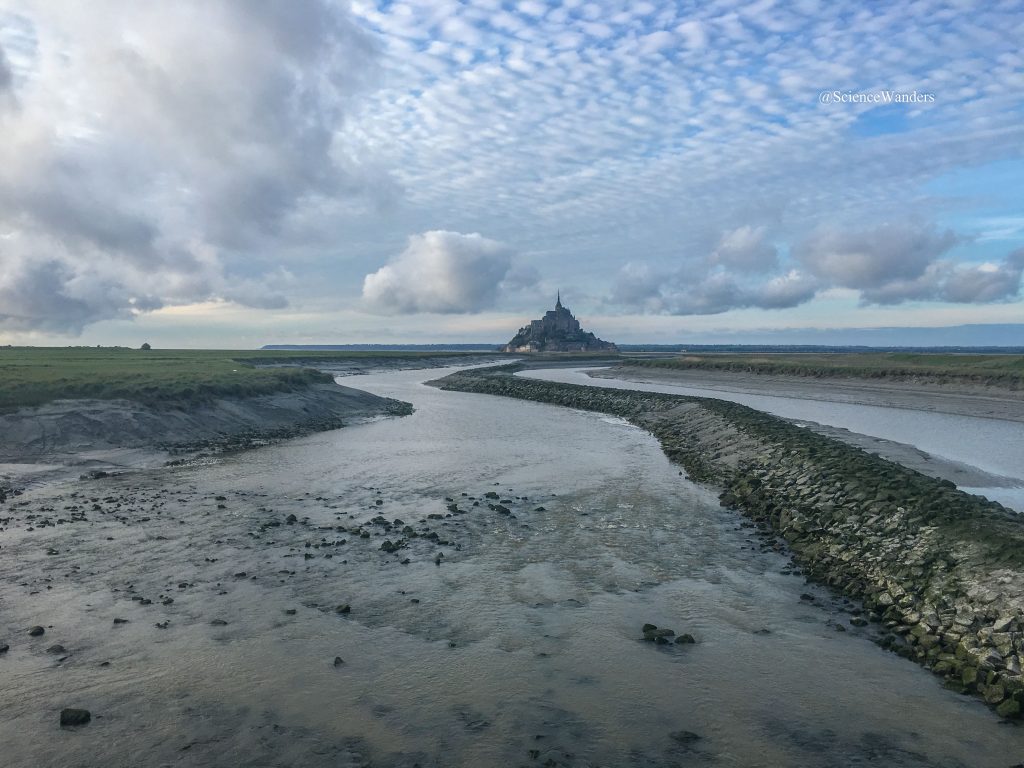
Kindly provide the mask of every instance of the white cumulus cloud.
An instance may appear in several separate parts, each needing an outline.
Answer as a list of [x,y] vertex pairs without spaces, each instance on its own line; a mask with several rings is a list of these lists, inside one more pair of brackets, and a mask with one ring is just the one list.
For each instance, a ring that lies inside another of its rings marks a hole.
[[[512,266],[512,250],[505,245],[476,233],[469,234],[440,230],[434,230],[411,236],[406,249],[389,263],[364,278],[362,293],[364,306],[371,311],[384,314],[442,313],[447,314],[477,312],[493,306],[503,282],[509,274]],[[523,275],[517,272],[511,276],[516,284],[537,280],[535,275]]]

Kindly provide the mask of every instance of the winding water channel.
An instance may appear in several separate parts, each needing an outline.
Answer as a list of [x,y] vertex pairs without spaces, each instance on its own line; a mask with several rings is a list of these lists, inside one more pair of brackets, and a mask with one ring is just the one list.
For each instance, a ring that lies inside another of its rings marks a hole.
[[[1006,768],[1024,758],[1024,729],[1004,725],[979,702],[944,690],[930,673],[873,645],[869,630],[849,625],[851,606],[808,584],[712,493],[685,480],[648,433],[614,418],[536,403],[436,390],[421,383],[446,371],[406,371],[346,378],[343,383],[414,403],[414,415],[358,425],[191,466],[125,475],[83,490],[101,509],[90,524],[31,531],[13,524],[2,535],[2,632],[12,637],[30,624],[48,625],[46,640],[67,646],[67,659],[15,644],[0,664],[0,742],[4,766],[134,765],[473,766],[869,766]],[[645,622],[694,635],[695,644],[657,646],[639,639]],[[29,509],[66,507],[81,485],[26,493]],[[402,534],[371,524],[377,516],[411,525],[422,534],[393,555],[380,549]],[[87,705],[95,720],[75,732],[56,729],[54,711]],[[296,523],[266,527],[292,513]],[[114,615],[130,621],[112,628]]]

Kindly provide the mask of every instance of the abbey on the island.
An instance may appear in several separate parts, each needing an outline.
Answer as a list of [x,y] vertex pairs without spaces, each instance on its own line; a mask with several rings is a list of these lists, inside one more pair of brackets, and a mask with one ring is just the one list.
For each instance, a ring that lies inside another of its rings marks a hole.
[[583,331],[579,323],[569,310],[562,305],[559,291],[554,310],[547,311],[543,318],[533,321],[519,330],[515,337],[502,348],[502,352],[513,353],[544,352],[578,352],[589,351],[618,352],[616,345],[598,338],[591,332]]

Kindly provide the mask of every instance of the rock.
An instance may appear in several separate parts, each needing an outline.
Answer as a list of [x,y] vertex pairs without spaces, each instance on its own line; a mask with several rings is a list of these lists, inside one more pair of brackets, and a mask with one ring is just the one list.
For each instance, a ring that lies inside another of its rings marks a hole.
[[91,722],[91,714],[88,710],[73,708],[66,708],[61,710],[60,717],[60,726],[81,726]]
[[702,739],[700,735],[689,731],[681,730],[669,734],[670,738],[677,743],[685,745],[690,745]]
[[115,617],[113,620],[113,624],[115,625],[119,625],[129,623],[129,620],[122,618]]
[[867,625],[868,621],[862,617],[856,616],[851,618],[849,622],[852,626],[859,627],[863,627]]
[[333,662],[333,666],[338,667],[344,664],[343,660],[340,656],[336,656]]
[[290,525],[295,524],[297,521],[297,517],[293,514],[289,514],[286,518],[286,523]]
[[994,705],[1001,703],[1005,698],[1005,690],[1003,686],[998,684],[993,685],[988,685],[985,690],[984,697],[987,704]]
[[1004,616],[995,621],[992,626],[992,631],[995,633],[1009,632],[1016,618],[1012,616]]
[[9,651],[9,644],[5,643],[0,643],[0,655]]
[[296,609],[285,609],[285,611],[284,611],[286,615],[296,615],[297,611]]
[[676,638],[675,643],[678,644],[692,644],[697,643],[695,639],[692,635],[687,633],[683,633]]
[[45,633],[45,629],[41,626],[37,625],[30,628],[28,632],[29,635],[35,637],[41,636]]
[[1021,703],[1015,699],[1010,698],[1003,701],[1000,705],[996,707],[996,713],[1001,717],[1009,719],[1012,718],[1018,718],[1021,713]]
[[219,618],[211,620],[210,624],[214,626],[225,626],[229,623],[225,620]]
[[68,653],[66,649],[63,645],[59,644],[55,644],[46,649],[48,653],[57,654],[63,654]]
[[349,604],[343,604],[336,607],[335,612],[338,614],[348,614],[351,612],[351,608]]
[[650,631],[657,630],[657,626],[649,623],[645,623],[642,628],[642,632],[646,633],[646,632]]

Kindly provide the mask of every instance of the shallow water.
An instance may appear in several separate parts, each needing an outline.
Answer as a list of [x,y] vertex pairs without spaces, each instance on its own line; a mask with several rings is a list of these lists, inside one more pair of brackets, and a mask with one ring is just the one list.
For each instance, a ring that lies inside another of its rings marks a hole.
[[[12,645],[0,662],[0,741],[3,766],[131,765],[476,766],[960,766],[1005,768],[1024,757],[1024,730],[1003,724],[977,701],[945,691],[931,674],[874,646],[867,631],[848,625],[850,606],[785,571],[789,562],[668,462],[652,436],[615,418],[534,403],[434,390],[419,383],[445,372],[410,371],[345,379],[344,383],[415,403],[413,416],[359,425],[191,466],[29,491],[0,536],[0,637]],[[438,534],[448,545],[417,538],[396,554],[380,552],[380,543],[402,534],[366,524],[367,540],[350,530],[380,514]],[[694,645],[656,646],[638,640],[645,621],[695,635]],[[82,729],[58,729],[56,715],[63,706],[87,706],[95,719]],[[68,505],[86,509],[88,521],[44,527],[28,513],[56,517]],[[497,492],[512,515],[471,504],[487,491]],[[262,525],[295,513],[297,524],[262,529]],[[50,624],[44,638],[28,639],[25,627]],[[467,514],[447,515],[447,495]],[[58,641],[67,648],[66,657],[44,651]]]
[[589,377],[586,368],[530,369],[516,375],[556,382],[724,399],[790,419],[812,422],[914,446],[931,455],[970,466],[1007,479],[1006,487],[972,487],[964,490],[992,499],[1019,511],[1024,511],[1024,426],[1019,422],[908,409],[744,393],[720,389],[673,385],[664,383],[640,383],[627,380]]

